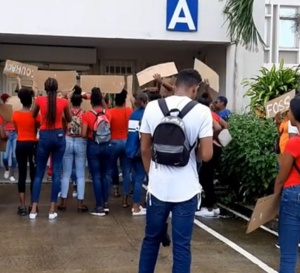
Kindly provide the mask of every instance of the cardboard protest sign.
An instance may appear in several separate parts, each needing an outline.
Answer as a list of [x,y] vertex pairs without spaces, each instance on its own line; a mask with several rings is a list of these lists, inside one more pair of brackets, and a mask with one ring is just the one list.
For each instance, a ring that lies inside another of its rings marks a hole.
[[119,76],[113,75],[82,75],[80,78],[80,85],[82,89],[83,92],[91,92],[92,88],[97,87],[99,87],[102,92],[106,94],[110,94],[119,93],[121,92],[125,85],[125,77],[123,76],[117,75]]
[[81,107],[84,111],[88,111],[92,110],[91,101],[89,100],[83,99],[81,106]]
[[246,232],[247,234],[257,229],[262,225],[276,218],[279,212],[280,200],[280,195],[278,194],[274,194],[269,196],[258,199],[255,207],[248,225],[248,227]]
[[290,102],[295,96],[295,90],[292,91],[283,95],[272,100],[268,101],[265,107],[266,111],[266,115],[268,118],[272,118],[276,116],[277,113],[282,112],[288,111],[290,106]]
[[211,88],[216,92],[219,92],[219,75],[213,70],[208,66],[199,60],[195,58],[194,65],[194,69],[198,71],[202,77],[203,79],[207,79],[209,81],[210,87]]
[[37,70],[38,72],[38,67],[36,66],[30,65],[23,63],[15,61],[10,60],[6,60],[5,66],[3,72],[3,74],[14,77],[18,76],[26,78],[33,78]]
[[126,102],[126,107],[132,107],[131,101],[130,99],[133,95],[133,76],[131,75],[126,77],[127,87],[127,93],[128,91]]
[[149,67],[142,71],[141,71],[138,73],[137,74],[138,81],[140,86],[142,86],[154,80],[153,78],[154,74],[160,74],[162,78],[169,77],[178,74],[178,71],[174,62],[170,62],[166,63],[160,64],[153,66]]
[[12,118],[13,110],[12,105],[8,104],[5,104],[1,103],[0,106],[0,115],[6,123],[7,122],[11,122]]
[[34,81],[36,88],[40,91],[44,91],[44,84],[46,80],[50,77],[51,78],[55,78],[58,82],[58,91],[64,92],[68,92],[72,90],[76,84],[76,80],[77,72],[75,71],[49,71],[39,70],[34,73]]
[[7,103],[5,103],[12,106],[13,113],[15,111],[21,110],[23,107],[18,96],[12,96],[7,99]]

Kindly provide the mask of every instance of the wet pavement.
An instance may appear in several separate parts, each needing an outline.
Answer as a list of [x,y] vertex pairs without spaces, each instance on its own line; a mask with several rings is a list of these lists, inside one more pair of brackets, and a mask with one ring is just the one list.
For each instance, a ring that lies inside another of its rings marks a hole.
[[[38,272],[47,273],[120,273],[136,273],[137,269],[140,247],[144,232],[144,217],[132,217],[129,209],[122,209],[120,198],[110,197],[110,212],[108,216],[98,218],[87,214],[76,214],[76,200],[70,198],[66,212],[60,212],[57,220],[50,222],[47,218],[48,202],[50,195],[50,184],[44,184],[42,188],[41,201],[39,206],[40,212],[36,220],[31,222],[27,217],[21,217],[16,214],[18,204],[17,185],[0,185],[0,273],[34,273]],[[192,246],[193,259],[192,266],[192,273],[250,273],[271,272],[262,269],[211,234],[195,225]],[[196,218],[204,224],[255,256],[262,262],[276,270],[278,266],[279,252],[275,247],[276,237],[264,231],[260,230],[245,236],[246,222],[236,219],[204,219]],[[156,273],[166,273],[171,272],[172,260],[171,248],[161,248],[157,265]],[[86,203],[89,208],[93,208],[93,199],[91,183],[87,184]]]

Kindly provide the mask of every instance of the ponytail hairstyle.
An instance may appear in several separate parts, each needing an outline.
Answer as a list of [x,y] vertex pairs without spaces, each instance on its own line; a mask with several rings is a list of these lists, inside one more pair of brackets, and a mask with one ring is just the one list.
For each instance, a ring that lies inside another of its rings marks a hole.
[[91,104],[93,107],[100,106],[104,106],[102,105],[103,97],[103,96],[100,89],[101,88],[95,87],[91,90]]
[[45,82],[44,86],[48,97],[48,109],[46,117],[47,122],[50,127],[54,127],[56,120],[56,101],[57,97],[58,83],[56,79],[52,78],[48,78]]
[[125,104],[127,96],[127,92],[128,93],[124,88],[120,93],[115,95],[115,102],[116,106],[121,107]]
[[75,85],[73,89],[73,93],[71,97],[71,104],[76,107],[80,107],[82,103],[83,99],[81,94],[82,92],[82,90],[80,86],[76,85]]

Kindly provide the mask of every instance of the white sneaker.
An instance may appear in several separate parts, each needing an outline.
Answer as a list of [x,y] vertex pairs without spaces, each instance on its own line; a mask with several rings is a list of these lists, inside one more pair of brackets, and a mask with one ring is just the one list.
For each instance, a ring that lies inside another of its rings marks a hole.
[[75,200],[78,196],[78,195],[77,191],[73,191],[72,195]]
[[55,212],[53,213],[49,213],[48,219],[51,220],[55,220],[58,216],[59,215]]
[[35,220],[37,216],[37,213],[30,213],[29,216],[30,220]]
[[7,179],[9,178],[10,172],[9,171],[5,171],[4,174],[4,178]]
[[213,209],[214,214],[215,216],[219,216],[220,214],[220,208],[216,208],[218,209]]
[[[141,210],[145,210],[147,209],[142,206],[140,206],[139,209]],[[131,211],[133,212],[134,211],[133,207]]]
[[214,210],[210,211],[206,208],[201,209],[200,211],[196,211],[195,215],[200,217],[204,217],[208,218],[215,217],[214,211],[212,211]]
[[61,192],[58,193],[58,198],[61,198]]
[[11,182],[15,182],[16,181],[14,177],[15,176],[10,176],[10,178],[9,178]]
[[142,216],[146,215],[146,209],[142,208],[141,207],[139,212],[134,212],[132,209],[132,215],[135,216]]

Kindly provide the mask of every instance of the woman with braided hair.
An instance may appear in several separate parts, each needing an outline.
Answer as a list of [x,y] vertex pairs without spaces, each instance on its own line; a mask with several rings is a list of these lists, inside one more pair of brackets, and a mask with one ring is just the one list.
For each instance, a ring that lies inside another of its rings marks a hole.
[[58,83],[56,79],[52,78],[48,78],[45,82],[45,90],[48,96],[37,97],[32,112],[34,118],[41,112],[41,124],[39,136],[39,142],[37,146],[36,159],[37,164],[35,177],[33,185],[32,200],[32,209],[29,215],[30,219],[35,219],[37,215],[37,206],[39,199],[42,181],[44,176],[49,155],[52,154],[53,162],[52,187],[49,214],[49,220],[53,220],[57,218],[56,205],[60,188],[60,175],[62,167],[62,162],[66,145],[62,122],[63,113],[67,122],[71,122],[72,118],[70,112],[69,103],[67,99],[57,97],[58,87]]

